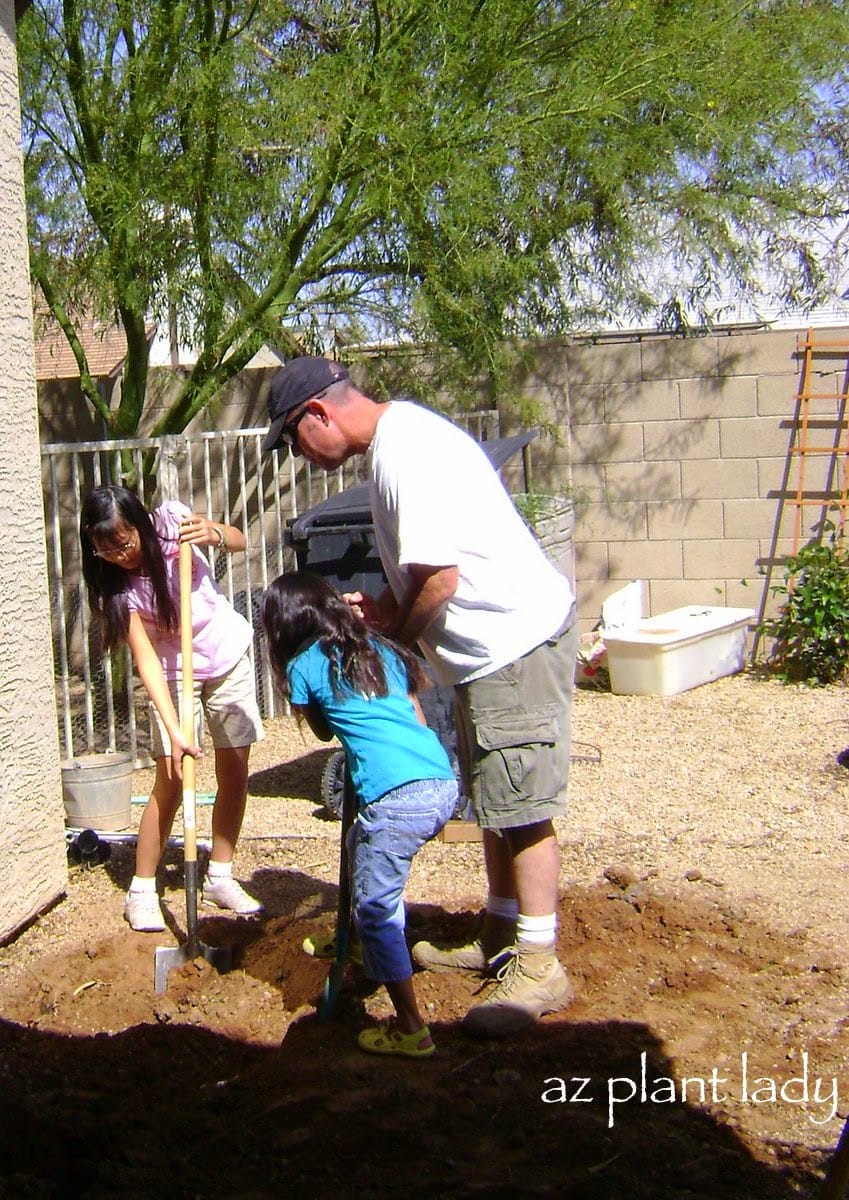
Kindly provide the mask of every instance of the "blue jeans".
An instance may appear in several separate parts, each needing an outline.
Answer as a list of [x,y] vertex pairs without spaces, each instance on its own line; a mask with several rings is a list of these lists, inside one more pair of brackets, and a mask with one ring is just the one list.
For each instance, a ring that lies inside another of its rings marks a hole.
[[459,788],[454,780],[432,779],[413,782],[394,789],[370,804],[361,806],[348,835],[348,849],[352,883],[352,897],[354,921],[361,941],[365,975],[379,982],[400,981],[411,978],[412,968],[405,938],[405,914],[403,895],[413,857],[420,847],[437,834],[455,811]]

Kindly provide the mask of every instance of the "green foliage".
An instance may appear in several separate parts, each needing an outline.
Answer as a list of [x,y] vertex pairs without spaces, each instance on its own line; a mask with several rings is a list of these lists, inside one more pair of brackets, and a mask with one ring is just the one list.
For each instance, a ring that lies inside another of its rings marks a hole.
[[773,594],[785,597],[777,616],[761,623],[760,632],[775,640],[769,660],[784,681],[804,681],[817,686],[844,680],[849,666],[849,556],[843,546],[837,543],[833,523],[827,522],[827,540],[804,548],[787,560],[785,582],[772,588]]
[[[111,413],[89,379],[81,346],[76,347],[85,391],[115,434],[136,430],[148,377],[146,322],[175,310],[199,358],[155,432],[179,432],[266,340],[285,350],[319,348],[329,326],[353,360],[358,341],[402,341],[426,348],[432,383],[482,381],[491,402],[514,398],[520,390],[525,339],[561,334],[610,314],[707,314],[728,279],[754,289],[771,267],[788,302],[816,296],[825,265],[812,231],[818,218],[846,210],[845,62],[849,61],[849,25],[843,0],[702,0],[698,5],[660,0],[373,0],[303,0],[284,6],[261,0],[176,4],[171,0],[35,0],[18,27],[31,258],[34,278],[71,341],[86,309],[120,317],[129,339],[121,406]],[[655,281],[644,278],[647,262],[666,267]]]
[[565,511],[574,510],[582,501],[582,497],[573,490],[567,488],[555,494],[532,491],[525,493],[513,493],[511,497],[516,508],[526,523],[533,528],[546,519],[553,519]]

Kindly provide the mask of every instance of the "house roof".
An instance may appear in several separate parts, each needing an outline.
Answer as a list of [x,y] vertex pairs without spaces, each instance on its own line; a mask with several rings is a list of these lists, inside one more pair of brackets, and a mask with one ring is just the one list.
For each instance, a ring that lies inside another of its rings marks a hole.
[[[115,378],[120,372],[127,354],[127,342],[123,328],[116,324],[106,324],[90,317],[76,323],[77,332],[87,356],[90,372],[94,378]],[[35,339],[36,379],[40,381],[79,378],[78,366],[64,333],[56,322],[41,315],[36,318]],[[152,340],[156,327],[154,323],[146,327],[148,341]]]

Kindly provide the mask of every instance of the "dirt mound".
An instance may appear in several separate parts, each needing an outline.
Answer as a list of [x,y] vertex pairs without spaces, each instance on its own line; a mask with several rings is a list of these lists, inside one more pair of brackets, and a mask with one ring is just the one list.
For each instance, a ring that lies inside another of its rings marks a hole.
[[[560,905],[560,950],[579,993],[574,1006],[508,1043],[471,1041],[457,1028],[481,981],[444,974],[419,974],[415,984],[439,1049],[433,1060],[416,1063],[367,1057],[356,1048],[355,1030],[387,1011],[384,994],[351,970],[335,1018],[320,1024],[314,1010],[327,968],[300,950],[305,933],[332,926],[332,889],[317,920],[312,913],[247,920],[218,916],[200,921],[204,942],[235,947],[235,969],[220,976],[203,959],[170,972],[165,996],[153,993],[153,948],[170,939],[125,931],[7,967],[0,975],[0,1195],[11,1197],[239,1197],[485,1197],[776,1198],[814,1194],[826,1154],[810,1148],[811,1126],[828,1123],[847,1095],[845,1010],[846,976],[839,964],[813,954],[803,935],[780,935],[707,898],[669,895],[624,870],[611,869],[595,886],[573,889]],[[413,904],[409,915],[410,937],[465,938],[477,924],[474,908]]]

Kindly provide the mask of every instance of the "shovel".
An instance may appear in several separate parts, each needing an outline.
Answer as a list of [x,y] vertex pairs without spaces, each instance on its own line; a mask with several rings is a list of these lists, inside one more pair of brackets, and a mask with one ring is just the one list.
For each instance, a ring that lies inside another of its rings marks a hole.
[[336,949],[335,958],[329,969],[324,985],[318,1015],[319,1021],[326,1021],[332,1016],[343,979],[351,937],[352,921],[350,876],[347,837],[356,813],[356,798],[347,764],[344,771],[339,878],[335,937]]
[[[168,973],[173,968],[203,956],[221,973],[227,972],[232,964],[232,950],[227,947],[210,947],[199,940],[198,931],[197,894],[198,874],[196,833],[195,758],[186,754],[182,761],[182,795],[184,838],[184,882],[186,902],[186,942],[179,947],[157,947],[155,952],[154,989],[159,995],[166,990]],[[191,596],[192,572],[192,547],[187,543],[181,543],[179,549],[180,622],[182,667],[181,724],[184,737],[193,744],[195,739]]]

